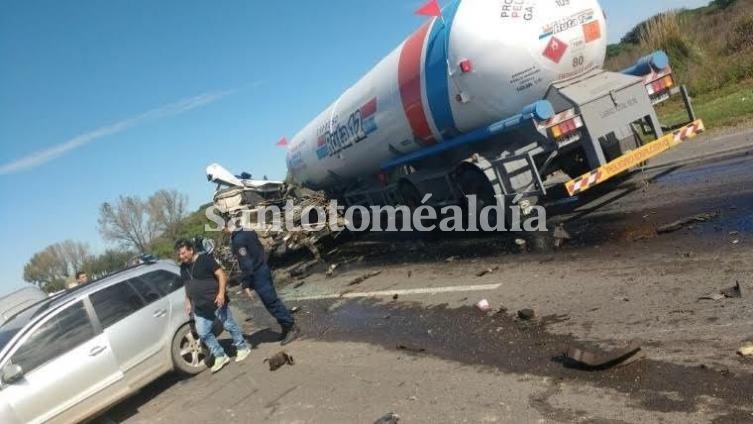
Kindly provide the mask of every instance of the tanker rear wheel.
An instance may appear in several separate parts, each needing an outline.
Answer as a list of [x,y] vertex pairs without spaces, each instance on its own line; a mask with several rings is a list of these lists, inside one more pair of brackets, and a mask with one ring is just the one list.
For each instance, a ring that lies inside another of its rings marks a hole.
[[[463,197],[459,205],[465,209],[464,219],[468,221],[472,206],[475,210],[476,225],[480,225],[481,214],[484,208],[489,206],[493,207],[496,204],[495,191],[493,186],[483,171],[476,166],[470,163],[462,163],[457,168],[454,175],[454,180],[460,193]],[[497,224],[497,214],[493,212],[488,214],[488,225],[494,228]],[[475,204],[471,203],[473,199],[468,198],[472,195],[475,195]],[[508,210],[505,214],[506,217],[510,215]]]
[[459,165],[455,173],[455,181],[461,193],[464,197],[461,204],[466,207],[470,207],[469,200],[467,196],[472,195],[476,195],[476,209],[479,213],[484,207],[496,204],[495,192],[493,186],[484,173],[477,166],[467,163]]
[[422,197],[418,190],[414,184],[408,181],[401,181],[399,184],[399,188],[398,190],[403,201],[403,204],[409,208],[411,212],[418,208],[421,204]]

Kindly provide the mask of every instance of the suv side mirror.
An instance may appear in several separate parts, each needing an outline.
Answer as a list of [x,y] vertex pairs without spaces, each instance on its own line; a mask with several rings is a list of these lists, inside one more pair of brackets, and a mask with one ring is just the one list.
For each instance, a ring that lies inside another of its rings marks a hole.
[[21,366],[16,364],[7,364],[2,370],[2,380],[4,383],[11,384],[19,380],[24,374]]

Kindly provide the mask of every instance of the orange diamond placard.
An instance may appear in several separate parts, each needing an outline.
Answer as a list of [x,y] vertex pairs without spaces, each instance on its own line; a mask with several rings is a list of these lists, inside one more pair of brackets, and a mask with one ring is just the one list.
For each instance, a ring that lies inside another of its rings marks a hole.
[[590,22],[583,25],[584,36],[586,43],[591,43],[589,42],[595,41],[601,38],[601,29],[599,21],[595,19],[595,21]]

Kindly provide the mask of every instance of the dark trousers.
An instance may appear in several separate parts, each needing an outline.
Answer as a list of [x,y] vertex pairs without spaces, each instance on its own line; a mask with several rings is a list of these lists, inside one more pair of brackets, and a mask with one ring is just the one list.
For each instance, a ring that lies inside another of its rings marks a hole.
[[289,328],[293,326],[294,320],[289,310],[284,304],[278,296],[274,287],[272,277],[271,271],[267,265],[263,265],[253,273],[251,277],[245,282],[244,287],[247,287],[255,291],[270,314],[275,317],[280,326],[284,328]]

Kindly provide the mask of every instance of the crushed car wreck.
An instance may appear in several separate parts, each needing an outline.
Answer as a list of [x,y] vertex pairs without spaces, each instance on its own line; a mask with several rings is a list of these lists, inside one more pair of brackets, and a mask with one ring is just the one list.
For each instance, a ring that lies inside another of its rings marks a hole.
[[[345,228],[345,220],[341,213],[335,211],[336,216],[325,215],[325,222],[329,223],[333,222],[338,225],[326,225],[317,231],[305,231],[300,229],[305,213],[309,213],[315,208],[321,208],[327,215],[333,212],[327,209],[330,200],[324,193],[303,188],[280,181],[258,180],[252,179],[250,174],[244,173],[236,176],[217,163],[208,166],[206,172],[208,181],[218,184],[212,200],[214,205],[221,214],[232,219],[241,219],[245,227],[255,230],[270,257],[282,257],[287,254],[308,250],[317,261],[321,258],[319,246],[332,240],[343,233],[332,228]],[[275,213],[279,213],[285,208],[284,220],[289,220],[292,225],[281,225],[276,221]],[[222,247],[217,253],[222,257],[233,255],[222,255]],[[307,223],[315,220],[310,217],[305,217]]]

